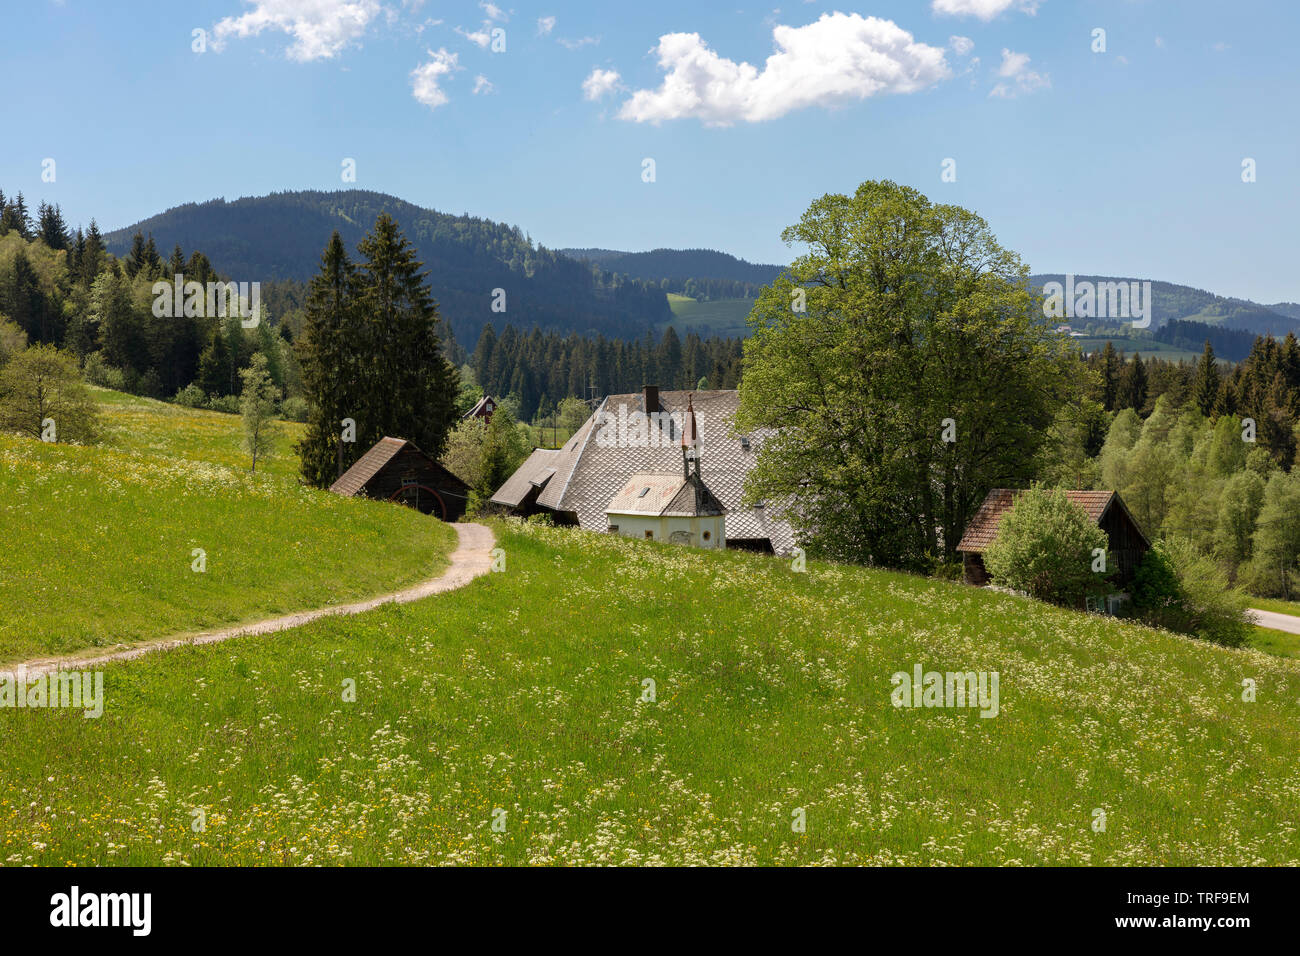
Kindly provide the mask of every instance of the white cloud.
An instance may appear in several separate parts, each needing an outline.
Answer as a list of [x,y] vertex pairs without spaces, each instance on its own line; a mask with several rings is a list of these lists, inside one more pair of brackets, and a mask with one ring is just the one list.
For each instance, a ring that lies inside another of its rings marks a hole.
[[266,29],[282,31],[292,36],[294,41],[287,49],[289,58],[301,62],[332,58],[350,43],[358,40],[381,11],[379,0],[249,0],[254,8],[238,17],[225,17],[214,25],[214,48],[220,51],[229,37],[245,38],[259,35]]
[[484,75],[476,75],[472,92],[474,95],[489,94],[494,92],[494,86]]
[[537,31],[539,36],[549,35],[553,31],[558,19],[554,16],[544,16],[537,19]]
[[576,50],[588,45],[595,45],[600,43],[600,37],[585,36],[576,39],[564,38],[558,38],[557,42],[570,50]]
[[666,74],[658,90],[638,90],[621,106],[620,118],[646,123],[693,116],[710,125],[728,125],[738,121],[757,122],[773,119],[809,106],[833,106],[883,93],[907,93],[922,90],[951,75],[942,49],[914,41],[912,35],[888,20],[836,12],[803,27],[776,26],[772,34],[777,52],[768,57],[762,69],[720,57],[695,32],[662,35],[657,46],[658,62]]
[[1018,53],[1004,47],[1002,51],[1002,61],[996,74],[1007,82],[998,82],[990,91],[989,96],[997,98],[1014,98],[1019,95],[1030,93],[1038,89],[1050,86],[1050,77],[1029,69],[1030,58],[1028,54]]
[[932,0],[931,9],[936,13],[957,16],[973,16],[985,21],[990,21],[1013,7],[1033,16],[1042,0]]
[[458,26],[453,28],[455,32],[482,48],[486,48],[491,41],[491,37],[486,28],[487,22],[485,22],[485,28],[477,31],[468,31]]
[[969,54],[974,47],[974,41],[967,37],[954,35],[949,37],[949,47],[959,56],[965,56]]
[[433,110],[448,102],[449,98],[439,85],[442,79],[459,69],[457,54],[448,52],[444,47],[436,51],[429,50],[430,60],[414,69],[410,74],[414,99]]
[[502,22],[507,22],[509,18],[503,10],[489,0],[489,2],[480,2],[479,5],[482,8],[489,19]]
[[609,70],[604,70],[597,68],[583,81],[582,88],[585,99],[595,102],[619,87],[620,75],[617,71]]
[[1002,77],[1014,77],[1021,73],[1028,65],[1030,58],[1028,54],[1018,53],[1005,48],[1002,51],[1002,62],[998,70],[998,75]]

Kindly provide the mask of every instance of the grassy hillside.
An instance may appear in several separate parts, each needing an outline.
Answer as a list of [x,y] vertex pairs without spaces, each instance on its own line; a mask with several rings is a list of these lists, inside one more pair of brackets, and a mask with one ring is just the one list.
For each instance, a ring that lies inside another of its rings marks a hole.
[[[178,650],[107,669],[105,716],[95,721],[69,711],[11,711],[0,724],[0,857],[11,863],[613,863],[1300,864],[1297,698],[1300,662],[1237,651],[951,583],[858,568],[817,565],[796,574],[785,561],[512,524],[495,526],[507,566],[454,593],[349,619],[322,620],[290,634]],[[985,720],[973,710],[893,708],[890,675],[917,665],[936,670],[998,670],[1001,712]],[[1257,700],[1242,702],[1243,678],[1257,682]],[[790,827],[797,809],[806,812],[806,833]],[[1092,829],[1095,808],[1107,813],[1104,833]],[[341,688],[355,679],[356,702],[343,702]],[[491,830],[496,809],[505,810],[503,833]],[[206,830],[191,830],[197,809],[206,815]],[[647,678],[656,682],[654,701],[643,700]]]
[[[445,565],[455,537],[450,528],[410,510],[379,503],[349,500],[298,485],[288,448],[294,429],[281,441],[282,457],[272,461],[265,474],[250,475],[241,450],[239,417],[187,409],[100,390],[109,437],[106,445],[87,447],[49,444],[0,434],[0,539],[11,545],[0,550],[0,663],[106,647],[376,595],[434,574]],[[206,571],[192,569],[194,548],[206,552]]]
[[657,331],[661,332],[670,325],[675,326],[681,336],[693,330],[703,337],[714,335],[725,337],[745,337],[749,334],[747,317],[754,303],[752,299],[724,299],[708,301],[700,301],[670,292],[667,297],[674,317],[659,324]]
[[1086,353],[1103,349],[1109,340],[1117,351],[1123,351],[1127,357],[1136,352],[1140,353],[1145,359],[1155,357],[1169,361],[1185,361],[1196,362],[1200,357],[1200,353],[1178,348],[1172,345],[1147,338],[1141,339],[1133,339],[1114,335],[1108,336],[1084,337],[1070,340]]

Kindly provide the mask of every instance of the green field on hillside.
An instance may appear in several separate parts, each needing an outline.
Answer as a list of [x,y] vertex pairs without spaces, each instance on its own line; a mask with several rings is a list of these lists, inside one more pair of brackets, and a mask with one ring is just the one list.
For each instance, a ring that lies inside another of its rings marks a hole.
[[[494,525],[506,566],[458,591],[352,618],[322,620],[292,632],[176,651],[106,668],[105,715],[96,721],[69,710],[0,713],[0,855],[10,864],[859,863],[902,864],[1300,864],[1300,787],[1299,662],[1204,643],[954,583],[812,561],[802,574],[780,559],[703,551],[512,522]],[[890,674],[935,671],[997,671],[999,712],[987,720],[969,708],[895,708]],[[355,703],[342,698],[348,680],[356,681]],[[1243,701],[1245,679],[1255,682],[1256,698]]]
[[660,323],[657,331],[662,332],[670,325],[675,326],[680,336],[693,331],[705,339],[711,336],[730,337],[746,337],[749,333],[747,317],[754,303],[753,299],[725,299],[702,301],[669,292],[667,296],[673,315],[673,320]]
[[1084,337],[1070,340],[1087,353],[1104,349],[1106,342],[1111,342],[1117,352],[1122,351],[1126,356],[1130,356],[1135,352],[1140,353],[1145,359],[1155,357],[1168,361],[1183,361],[1194,362],[1199,359],[1201,353],[1188,351],[1169,344],[1149,339],[1129,339],[1116,336],[1100,336],[1096,337]]
[[[197,411],[97,390],[109,435],[104,445],[77,447],[0,434],[0,539],[7,543],[0,553],[0,663],[115,646],[381,594],[437,573],[454,544],[455,532],[435,520],[395,505],[343,498],[299,485],[287,434],[278,457],[253,476],[241,450],[239,416]],[[201,550],[205,569],[197,572],[195,549]]]

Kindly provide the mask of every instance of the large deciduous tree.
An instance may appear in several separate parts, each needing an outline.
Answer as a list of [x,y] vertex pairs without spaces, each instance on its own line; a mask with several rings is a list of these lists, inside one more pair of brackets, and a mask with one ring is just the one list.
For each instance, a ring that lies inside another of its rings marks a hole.
[[747,484],[750,498],[794,502],[790,516],[811,548],[837,558],[921,569],[940,556],[951,560],[966,523],[992,486],[1024,486],[1034,475],[1036,454],[1081,364],[1070,358],[1067,341],[1050,331],[1018,256],[1000,246],[981,217],[957,206],[935,204],[916,191],[890,182],[866,182],[852,196],[828,195],[814,202],[797,224],[783,231],[783,240],[807,249],[777,281],[765,288],[750,315],[753,336],[746,342],[738,430],[773,429]]

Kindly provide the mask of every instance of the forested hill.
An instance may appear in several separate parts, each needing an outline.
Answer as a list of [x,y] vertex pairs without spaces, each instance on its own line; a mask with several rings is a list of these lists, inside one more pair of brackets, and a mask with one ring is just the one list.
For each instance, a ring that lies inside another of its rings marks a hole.
[[[597,265],[606,270],[657,283],[666,291],[682,293],[693,296],[702,293],[704,298],[755,297],[762,286],[772,282],[785,267],[778,265],[753,263],[719,251],[703,249],[657,249],[646,252],[630,252],[595,248],[558,250],[563,254]],[[696,288],[686,291],[686,282],[694,281]]]
[[[389,212],[419,251],[441,311],[459,341],[472,347],[488,320],[558,331],[633,339],[671,315],[664,290],[595,267],[532,243],[519,228],[471,216],[455,216],[419,207],[392,196],[371,191],[353,190],[332,192],[294,191],[228,201],[221,199],[183,205],[106,235],[108,250],[125,255],[137,230],[152,235],[158,248],[203,249],[217,270],[237,281],[307,280],[317,272],[324,247],[334,229],[338,230],[351,253],[382,212]],[[494,289],[505,289],[506,314],[491,312]]]
[[[1175,320],[1188,320],[1228,329],[1280,336],[1292,331],[1300,332],[1300,309],[1289,303],[1267,306],[1246,300],[1221,296],[1188,286],[1152,280],[1151,291],[1153,303],[1152,330]],[[1036,274],[1029,277],[1031,289],[1041,290],[1047,282],[1065,283],[1065,276],[1061,274]],[[1143,280],[1115,277],[1075,274],[1074,280],[1076,284],[1082,281],[1097,283],[1112,282],[1137,282]]]

